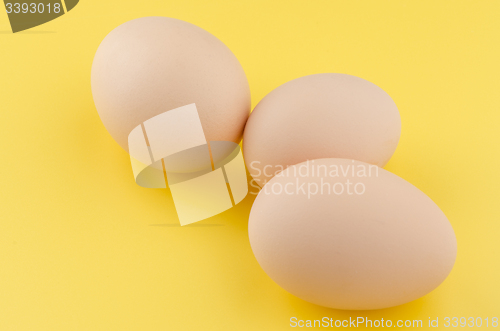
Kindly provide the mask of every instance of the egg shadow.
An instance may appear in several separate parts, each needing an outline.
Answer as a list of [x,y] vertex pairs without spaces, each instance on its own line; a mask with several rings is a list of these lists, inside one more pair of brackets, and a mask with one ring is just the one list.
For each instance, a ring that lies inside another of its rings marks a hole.
[[213,227],[224,226],[224,224],[202,223],[194,223],[182,226],[181,224],[177,223],[166,223],[164,224],[149,224],[149,226],[166,227],[173,227],[171,228],[182,227],[186,228],[189,227]]
[[[334,320],[357,320],[358,316],[364,318],[364,321],[369,320],[373,321],[382,319],[387,320],[391,320],[393,328],[398,326],[394,324],[399,320],[422,320],[422,326],[427,326],[427,316],[423,319],[421,314],[428,305],[428,300],[425,296],[410,302],[400,305],[388,308],[368,310],[344,310],[325,307],[310,303],[287,292],[288,300],[290,307],[296,314],[297,318],[302,319],[320,319],[325,316]],[[307,311],[310,315],[303,316]],[[363,323],[362,327],[367,326]]]

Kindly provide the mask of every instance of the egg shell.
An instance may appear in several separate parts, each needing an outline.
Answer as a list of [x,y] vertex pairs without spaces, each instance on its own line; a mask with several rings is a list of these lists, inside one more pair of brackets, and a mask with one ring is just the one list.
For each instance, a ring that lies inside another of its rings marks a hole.
[[396,105],[389,95],[376,85],[361,78],[344,74],[326,73],[302,77],[283,84],[264,97],[251,113],[245,129],[243,141],[243,150],[247,166],[251,175],[261,187],[283,166],[293,165],[307,160],[322,158],[347,158],[384,166],[392,156],[398,144],[401,128],[401,119]]
[[232,141],[238,143],[241,139],[244,127],[250,111],[250,92],[248,82],[242,67],[232,52],[218,39],[208,32],[192,24],[176,19],[164,17],[144,17],[127,22],[117,27],[107,35],[100,45],[95,55],[92,67],[91,80],[93,97],[99,115],[106,128],[113,137],[124,149],[128,151],[127,138],[132,129],[146,120],[163,112],[194,103],[196,104],[206,138],[210,141]]
[[[339,159],[319,159],[292,166],[269,181],[259,193],[252,207],[249,219],[249,235],[251,247],[257,260],[263,269],[276,283],[289,292],[309,302],[332,308],[351,310],[366,310],[390,307],[410,302],[430,292],[443,282],[452,269],[456,257],[457,245],[453,229],[446,217],[436,204],[421,191],[401,178],[381,168],[358,161]],[[304,168],[307,163],[310,170],[318,167],[314,176],[311,171],[306,177]],[[339,176],[335,177],[334,167],[341,168]],[[328,175],[324,175],[323,166],[329,169]],[[362,176],[361,167],[365,169],[366,176]],[[319,191],[313,195],[315,184]],[[345,191],[340,195],[341,187],[342,183]],[[351,182],[349,195],[347,181]],[[332,189],[328,190],[326,182]]]

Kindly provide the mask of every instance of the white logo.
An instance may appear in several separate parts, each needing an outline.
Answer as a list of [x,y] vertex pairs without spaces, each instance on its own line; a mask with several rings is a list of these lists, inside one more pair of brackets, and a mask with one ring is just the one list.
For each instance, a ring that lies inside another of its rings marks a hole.
[[180,223],[184,225],[196,222],[218,214],[230,208],[241,201],[248,194],[248,186],[244,161],[238,144],[228,141],[207,141],[201,123],[195,103],[169,110],[147,120],[133,129],[128,136],[129,151],[134,175],[137,184],[144,187],[153,188],[170,188]]

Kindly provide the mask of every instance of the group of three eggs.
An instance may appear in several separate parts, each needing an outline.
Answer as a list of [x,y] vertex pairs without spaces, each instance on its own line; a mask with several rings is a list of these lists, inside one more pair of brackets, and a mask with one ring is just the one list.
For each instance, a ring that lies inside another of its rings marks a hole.
[[94,58],[91,81],[95,105],[106,128],[117,142],[127,151],[127,135],[137,125],[165,111],[195,103],[207,141],[230,141],[239,143],[243,137],[243,152],[248,171],[254,180],[262,189],[255,200],[249,218],[249,236],[252,249],[259,264],[274,281],[289,292],[309,302],[337,309],[380,309],[406,303],[429,293],[447,277],[454,265],[457,247],[454,232],[446,217],[433,201],[411,184],[382,168],[392,156],[398,144],[401,128],[399,112],[390,96],[374,84],[350,75],[328,73],[311,75],[293,80],[278,87],[261,100],[251,113],[250,88],[243,69],[235,56],[221,41],[201,28],[180,20],[163,17],[147,17],[130,21],[114,29],[101,43]]

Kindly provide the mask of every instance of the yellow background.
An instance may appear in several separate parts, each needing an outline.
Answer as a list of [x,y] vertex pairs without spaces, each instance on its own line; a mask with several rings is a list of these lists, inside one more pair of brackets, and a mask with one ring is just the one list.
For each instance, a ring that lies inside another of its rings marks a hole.
[[[12,35],[4,9],[0,12],[0,206],[0,330],[290,330],[289,319],[295,315],[298,319],[365,317],[373,319],[422,319],[426,325],[429,318],[450,316],[500,317],[500,158],[498,153],[500,142],[500,1],[232,1],[109,1],[85,0],[61,18],[27,31]],[[150,15],[171,16],[196,24],[217,36],[238,56],[249,78],[253,105],[279,85],[297,77],[322,72],[341,72],[365,78],[387,91],[398,105],[402,120],[402,135],[397,151],[386,168],[414,184],[432,198],[447,215],[456,232],[459,247],[456,265],[448,279],[434,292],[412,303],[384,310],[364,312],[337,311],[309,304],[285,292],[266,276],[253,257],[247,237],[247,219],[253,198],[222,214],[191,226],[179,227],[171,199],[166,190],[141,188],[134,183],[127,154],[114,142],[101,123],[93,103],[90,86],[91,61],[100,42],[113,28],[131,19]]]

